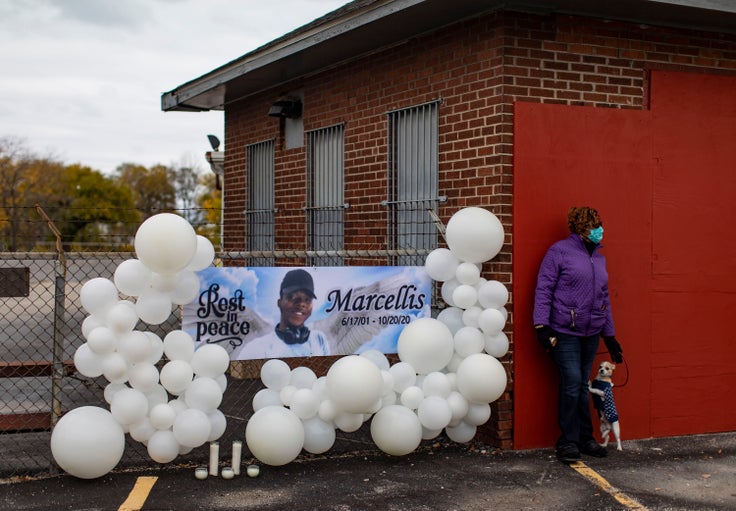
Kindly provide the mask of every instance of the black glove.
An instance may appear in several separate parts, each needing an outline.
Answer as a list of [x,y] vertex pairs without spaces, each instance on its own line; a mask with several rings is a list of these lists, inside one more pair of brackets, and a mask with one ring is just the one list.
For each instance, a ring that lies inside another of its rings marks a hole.
[[551,347],[553,347],[557,344],[556,332],[547,325],[543,325],[541,326],[536,326],[535,331],[537,339],[544,349],[547,350]]
[[621,346],[614,336],[603,336],[604,342],[613,362],[618,364],[623,362],[622,351]]

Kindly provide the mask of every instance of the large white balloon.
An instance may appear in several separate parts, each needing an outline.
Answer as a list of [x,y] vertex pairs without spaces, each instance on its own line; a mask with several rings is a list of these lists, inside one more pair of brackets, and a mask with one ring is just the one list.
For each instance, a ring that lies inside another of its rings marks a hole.
[[55,425],[51,436],[50,445],[52,454],[56,462],[63,470],[76,477],[84,479],[93,479],[105,475],[117,465],[122,457],[125,446],[125,434],[122,427],[107,410],[99,407],[89,406],[83,406],[72,410],[63,416]]
[[457,369],[457,387],[459,392],[472,403],[489,403],[498,399],[504,393],[507,383],[506,371],[503,366],[496,358],[484,353],[477,353],[469,356],[462,361]]
[[422,438],[422,426],[417,415],[407,408],[399,405],[391,405],[383,408],[374,415],[371,424],[371,436],[378,448],[390,455],[401,456],[412,452],[420,445]]
[[247,445],[251,453],[263,463],[273,466],[280,466],[291,462],[297,457],[304,445],[304,428],[300,419],[290,410],[280,406],[267,406],[255,412],[251,417],[246,427],[245,436]]
[[135,237],[134,244],[137,257],[152,271],[162,273],[175,273],[187,267],[194,257],[197,249],[197,235],[189,222],[180,216],[169,213],[162,213],[153,216],[144,221],[137,230]]
[[454,351],[453,335],[445,324],[435,318],[420,318],[413,321],[401,331],[397,344],[397,349],[400,360],[409,364],[415,369],[418,374],[427,374],[434,371],[441,371],[452,358]]
[[380,369],[369,359],[355,355],[349,355],[337,360],[329,369],[327,375],[327,389],[329,397],[341,410],[352,413],[364,413],[370,410],[376,401],[381,398],[383,386],[383,379]]
[[467,262],[480,263],[490,260],[498,254],[504,244],[504,230],[502,224],[494,214],[485,209],[477,207],[468,207],[460,210],[451,217],[446,226],[445,236],[448,247],[458,259]]

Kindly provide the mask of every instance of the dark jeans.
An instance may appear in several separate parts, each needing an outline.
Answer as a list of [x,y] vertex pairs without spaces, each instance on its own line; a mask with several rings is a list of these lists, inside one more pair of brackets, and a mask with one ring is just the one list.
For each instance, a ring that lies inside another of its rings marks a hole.
[[557,442],[557,446],[570,443],[581,445],[594,438],[590,412],[588,383],[592,367],[599,343],[599,335],[584,337],[579,337],[566,334],[558,333],[557,337],[558,341],[556,346],[550,349],[550,353],[558,369],[559,375],[559,388],[558,419],[561,435]]

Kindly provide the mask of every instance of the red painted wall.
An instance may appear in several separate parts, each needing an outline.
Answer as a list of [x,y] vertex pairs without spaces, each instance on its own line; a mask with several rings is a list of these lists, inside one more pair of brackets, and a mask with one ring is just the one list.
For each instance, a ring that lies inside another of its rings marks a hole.
[[[736,308],[736,239],[729,230],[736,220],[736,173],[732,172],[736,155],[736,77],[652,71],[650,111],[632,111],[521,103],[515,103],[513,263],[515,310],[514,448],[552,446],[559,433],[556,422],[557,378],[553,365],[534,339],[531,316],[537,268],[549,244],[567,235],[566,212],[570,205],[591,205],[601,212],[606,231],[603,253],[607,256],[612,304],[618,337],[623,346],[626,365],[620,365],[614,380],[620,386],[614,390],[624,439],[736,430],[736,395],[729,390],[736,380],[732,321]],[[608,358],[602,343],[598,360]]]

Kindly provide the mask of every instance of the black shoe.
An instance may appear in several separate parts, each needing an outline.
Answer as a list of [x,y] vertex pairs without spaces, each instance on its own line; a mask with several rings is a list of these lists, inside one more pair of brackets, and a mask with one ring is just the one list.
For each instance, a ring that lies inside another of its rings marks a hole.
[[559,460],[564,463],[571,463],[581,461],[581,455],[579,450],[577,446],[573,443],[569,443],[561,445],[556,448],[556,454]]
[[595,457],[602,458],[607,456],[607,449],[594,441],[596,440],[590,440],[581,445],[580,451],[584,454]]

